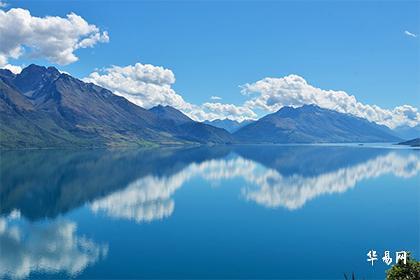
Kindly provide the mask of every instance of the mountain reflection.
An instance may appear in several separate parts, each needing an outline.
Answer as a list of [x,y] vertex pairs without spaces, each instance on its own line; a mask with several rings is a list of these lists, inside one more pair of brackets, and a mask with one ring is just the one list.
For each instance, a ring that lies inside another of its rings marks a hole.
[[420,169],[419,151],[407,150],[395,150],[348,147],[294,146],[223,146],[221,147],[204,147],[184,149],[169,148],[163,149],[114,151],[98,150],[81,152],[63,151],[10,152],[3,154],[1,168],[0,209],[2,215],[7,215],[14,209],[19,209],[24,217],[33,220],[48,217],[53,217],[88,203],[91,211],[115,218],[144,222],[167,218],[174,212],[175,206],[174,193],[188,181],[195,177],[213,183],[225,180],[238,179],[242,180],[240,193],[243,200],[254,202],[265,207],[282,207],[292,210],[302,207],[309,201],[321,195],[341,193],[356,186],[360,181],[389,174],[401,177],[411,177],[417,175]]
[[2,152],[0,159],[0,215],[7,215],[14,209],[18,209],[22,215],[30,220],[36,220],[44,218],[54,218],[75,208],[82,206],[86,203],[92,202],[131,185],[135,181],[149,176],[162,178],[171,176],[178,173],[192,163],[205,161],[212,158],[223,158],[229,151],[223,147],[216,147],[212,149],[203,148],[143,150],[87,150],[83,151],[65,150],[12,151]]
[[[93,202],[90,206],[94,212],[103,211],[109,216],[134,220],[138,222],[164,218],[170,216],[174,210],[174,202],[171,196],[191,178],[198,177],[208,181],[225,180],[236,178],[242,178],[249,186],[242,188],[242,194],[245,199],[267,207],[275,208],[280,206],[291,210],[300,208],[308,201],[324,194],[342,193],[355,186],[358,182],[366,179],[378,177],[385,174],[392,174],[399,177],[411,177],[417,175],[420,169],[420,161],[417,153],[401,153],[387,151],[382,155],[383,151],[375,150],[368,152],[368,160],[358,155],[357,151],[367,152],[356,148],[340,148],[348,149],[345,154],[339,153],[339,158],[331,159],[337,157],[337,153],[323,154],[323,160],[318,162],[316,171],[312,170],[309,174],[305,175],[289,172],[283,175],[279,167],[283,164],[288,165],[286,153],[284,158],[276,156],[278,166],[271,168],[267,167],[271,157],[266,157],[265,166],[255,161],[244,158],[245,154],[227,159],[213,159],[198,163],[192,163],[179,172],[169,176],[150,176],[138,179],[122,190]],[[313,152],[315,148],[310,148],[308,151],[306,146],[298,161],[302,160],[304,166],[312,157],[308,157],[306,152]],[[339,167],[338,162],[346,155],[347,160],[343,160],[344,167]],[[332,162],[337,166],[333,172],[327,163]],[[358,164],[354,158],[367,160]],[[326,152],[323,148],[319,152]],[[323,169],[328,171],[322,173]]]
[[85,237],[76,235],[76,223],[63,220],[59,220],[49,223],[38,223],[34,224],[23,221],[16,222],[13,214],[6,217],[0,218],[0,278],[10,277],[13,278],[21,278],[28,277],[31,272],[64,272],[73,276],[81,272],[88,266],[94,263],[99,259],[107,255],[108,247],[105,245],[99,245]]
[[311,177],[305,177],[298,174],[294,174],[290,176],[285,176],[273,169],[261,170],[258,171],[254,168],[243,175],[248,182],[252,182],[257,187],[253,188],[246,188],[242,191],[245,198],[267,207],[277,207],[281,206],[291,210],[297,209],[301,207],[310,200],[325,194],[342,193],[355,186],[360,181],[371,178],[375,178],[387,174],[392,174],[396,176],[408,178],[416,175],[420,169],[420,164],[419,157],[415,155],[401,156],[392,152],[384,156],[379,156],[373,159],[360,164],[345,168],[340,168],[333,172],[329,172]]

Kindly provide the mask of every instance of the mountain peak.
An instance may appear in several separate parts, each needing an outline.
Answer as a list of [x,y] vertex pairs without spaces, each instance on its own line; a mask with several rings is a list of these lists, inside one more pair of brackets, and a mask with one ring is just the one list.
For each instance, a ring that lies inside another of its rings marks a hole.
[[168,119],[173,121],[177,124],[186,123],[186,122],[190,122],[194,121],[180,111],[171,106],[167,105],[166,106],[162,105],[158,105],[148,110],[153,113],[158,117],[162,119]]
[[41,75],[45,75],[53,77],[58,77],[60,74],[59,70],[56,68],[52,66],[47,67],[34,64],[30,64],[30,65],[24,68],[19,75],[24,75],[22,76],[29,75],[35,75],[39,76]]
[[176,109],[168,105],[164,105],[158,104],[160,105],[157,105],[153,107],[150,109],[151,111],[162,110],[176,110]]
[[35,64],[31,64],[22,70],[20,74],[17,75],[14,82],[17,87],[21,92],[30,97],[41,88],[47,84],[52,82],[60,76],[60,72],[54,67],[48,67],[40,66]]
[[269,119],[273,116],[294,116],[298,114],[305,113],[311,113],[325,111],[329,111],[329,109],[322,108],[317,105],[313,104],[305,104],[299,107],[285,106],[281,108],[276,112],[272,114],[265,116]]
[[24,71],[45,71],[47,68],[44,66],[42,66],[34,64],[31,64],[26,67],[22,69],[22,73]]
[[315,104],[305,104],[299,108],[306,109],[322,109],[321,107]]
[[59,70],[56,68],[52,66],[50,66],[47,68],[47,72],[50,73],[54,74],[55,75],[59,75],[61,74]]

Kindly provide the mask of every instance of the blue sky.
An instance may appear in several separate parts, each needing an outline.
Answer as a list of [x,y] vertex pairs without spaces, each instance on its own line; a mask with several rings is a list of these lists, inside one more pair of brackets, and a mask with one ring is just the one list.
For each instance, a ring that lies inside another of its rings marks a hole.
[[[374,104],[387,109],[406,104],[419,108],[420,104],[420,38],[406,35],[404,31],[420,35],[420,1],[370,1],[366,2],[299,1],[295,2],[277,1],[200,1],[168,2],[110,1],[7,1],[8,5],[5,9],[19,7],[29,10],[32,16],[41,17],[48,15],[64,17],[72,11],[88,22],[109,33],[110,42],[74,51],[79,61],[66,65],[58,65],[59,69],[66,71],[79,78],[87,77],[95,68],[132,65],[138,62],[161,66],[171,70],[177,79],[172,88],[190,103],[199,104],[210,102],[210,96],[220,96],[224,103],[241,104],[250,98],[241,94],[239,86],[269,77],[279,78],[292,74],[300,75],[311,85],[326,90],[344,90],[365,104]],[[42,58],[33,58],[23,55],[18,59],[9,59],[9,63],[20,65],[34,62],[46,65],[54,64]],[[255,112],[261,112],[260,108],[256,108]]]

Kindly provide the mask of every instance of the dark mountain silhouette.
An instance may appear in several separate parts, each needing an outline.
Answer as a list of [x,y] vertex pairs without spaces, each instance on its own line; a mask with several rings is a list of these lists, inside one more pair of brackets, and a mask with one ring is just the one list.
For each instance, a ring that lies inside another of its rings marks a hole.
[[385,127],[355,116],[321,108],[315,105],[306,105],[298,108],[284,107],[275,113],[266,116],[255,122],[243,127],[233,134],[238,141],[249,143],[316,143],[339,142],[391,142],[400,141],[399,137],[395,136],[389,128]]
[[400,145],[406,145],[414,147],[420,147],[420,138],[416,138],[414,139],[398,143]]

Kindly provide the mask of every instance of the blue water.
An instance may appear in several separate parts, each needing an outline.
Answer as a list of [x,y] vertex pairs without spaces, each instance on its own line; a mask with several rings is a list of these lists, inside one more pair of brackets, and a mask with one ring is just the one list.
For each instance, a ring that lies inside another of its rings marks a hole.
[[[381,145],[272,146],[236,146],[152,149],[146,150],[85,150],[10,151],[1,153],[0,177],[0,278],[83,278],[87,279],[120,278],[225,278],[339,279],[354,272],[357,278],[384,279],[387,266],[381,259],[385,250],[391,251],[391,257],[395,258],[395,251],[409,250],[416,259],[420,258],[420,150]],[[378,259],[373,266],[368,262],[366,254],[372,249],[377,251]]]

